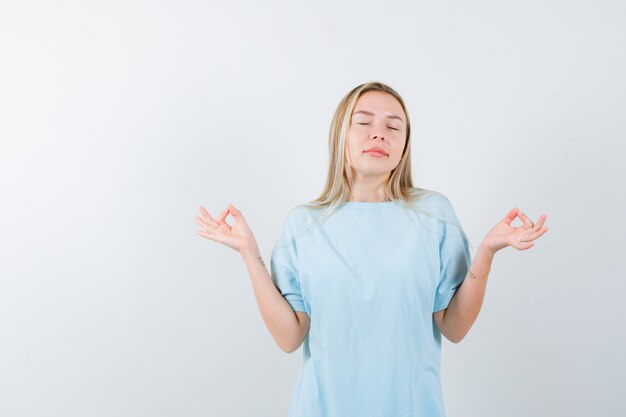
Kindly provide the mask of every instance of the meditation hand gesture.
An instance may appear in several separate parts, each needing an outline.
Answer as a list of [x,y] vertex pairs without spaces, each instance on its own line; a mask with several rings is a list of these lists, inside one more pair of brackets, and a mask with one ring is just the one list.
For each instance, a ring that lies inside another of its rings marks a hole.
[[[512,246],[520,250],[525,250],[534,246],[533,240],[538,238],[548,231],[548,228],[543,226],[546,218],[546,214],[541,215],[538,221],[535,225],[519,208],[512,208],[502,221],[497,224],[488,232],[483,241],[482,245],[494,253],[503,248],[508,246]],[[517,227],[510,226],[517,216],[523,222],[523,226]]]
[[[209,214],[204,207],[200,207],[203,218],[197,217],[195,219],[198,224],[205,230],[196,233],[204,237],[223,244],[241,253],[242,250],[246,250],[256,245],[256,241],[251,230],[240,211],[235,208],[232,204],[228,204],[227,208],[223,211],[214,219]],[[235,224],[231,226],[225,220],[229,213],[235,218]]]

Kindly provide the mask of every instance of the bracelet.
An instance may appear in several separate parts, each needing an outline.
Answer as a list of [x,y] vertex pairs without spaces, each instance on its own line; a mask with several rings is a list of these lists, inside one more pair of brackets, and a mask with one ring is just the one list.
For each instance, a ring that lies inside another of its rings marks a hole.
[[[472,269],[468,269],[470,277],[473,278],[479,278],[470,270]],[[488,272],[483,276],[483,279],[487,277],[490,271],[486,271]]]

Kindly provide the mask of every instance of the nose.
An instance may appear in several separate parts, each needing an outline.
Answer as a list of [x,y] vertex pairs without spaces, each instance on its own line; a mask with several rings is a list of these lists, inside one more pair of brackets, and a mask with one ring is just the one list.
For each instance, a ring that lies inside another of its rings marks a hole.
[[379,124],[373,124],[373,126],[370,134],[370,138],[373,139],[377,139],[384,140],[383,129]]

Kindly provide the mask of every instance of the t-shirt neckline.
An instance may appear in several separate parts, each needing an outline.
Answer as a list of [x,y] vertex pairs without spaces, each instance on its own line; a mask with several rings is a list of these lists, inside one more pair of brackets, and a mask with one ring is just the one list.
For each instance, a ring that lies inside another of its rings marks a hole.
[[355,209],[374,209],[395,206],[397,202],[393,201],[375,202],[348,201],[343,202],[341,206],[342,208]]

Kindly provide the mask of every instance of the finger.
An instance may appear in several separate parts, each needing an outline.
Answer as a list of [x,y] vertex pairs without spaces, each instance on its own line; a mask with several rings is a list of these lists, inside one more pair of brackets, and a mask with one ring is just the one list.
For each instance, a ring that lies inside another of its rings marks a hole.
[[528,233],[516,239],[514,239],[514,246],[520,249],[532,246],[535,244],[531,241],[533,240]]
[[224,243],[223,235],[219,234],[220,233],[215,233],[204,231],[198,231],[197,234],[201,236],[216,242],[220,243]]
[[213,234],[209,232],[205,231],[198,231],[197,234],[206,238],[214,240],[212,238]]
[[525,241],[530,241],[535,240],[541,236],[549,230],[548,228],[544,226],[540,229],[536,230],[533,232],[528,233],[524,238]]
[[518,249],[522,250],[526,250],[529,249],[535,245],[534,242],[523,242],[525,243],[521,243],[518,245]]
[[509,225],[515,220],[517,213],[519,210],[517,207],[512,209],[507,213],[507,214],[503,220],[503,222]]
[[544,214],[539,220],[537,224],[532,228],[523,230],[521,228],[517,230],[521,235],[520,241],[521,243],[535,240],[540,237],[547,232],[549,228],[543,225],[545,217],[544,218]]
[[546,214],[542,214],[539,218],[537,222],[534,226],[533,229],[538,230],[540,230],[543,226],[547,217],[547,215]]
[[229,202],[228,207],[228,209],[234,218],[237,223],[241,223],[244,219],[243,220],[243,216],[240,211],[231,204]]
[[200,208],[200,209],[202,216],[205,222],[209,223],[214,222],[214,220],[210,214],[208,212],[202,205]]
[[520,210],[517,214],[523,223],[523,226],[526,228],[530,228],[534,226],[533,222]]
[[533,236],[533,240],[537,238],[547,232],[548,228],[544,226],[547,216],[544,212],[539,218],[537,222],[530,230],[535,233],[529,236]]
[[217,223],[213,221],[214,224],[210,224],[204,221],[205,220],[197,216],[195,218],[196,223],[198,224],[206,230],[208,231],[212,231],[218,227],[220,226],[216,224]]
[[219,225],[228,225],[225,221],[225,219],[229,213],[229,211],[227,207],[226,209],[221,212],[215,219]]
[[204,222],[209,225],[216,228],[219,227],[219,223],[216,222],[203,206],[201,206],[200,209]]
[[206,238],[218,243],[224,244],[228,244],[229,240],[225,234],[223,233],[218,229],[216,229],[215,232],[199,231],[196,233],[199,235]]

